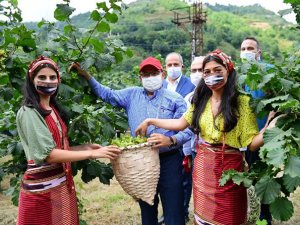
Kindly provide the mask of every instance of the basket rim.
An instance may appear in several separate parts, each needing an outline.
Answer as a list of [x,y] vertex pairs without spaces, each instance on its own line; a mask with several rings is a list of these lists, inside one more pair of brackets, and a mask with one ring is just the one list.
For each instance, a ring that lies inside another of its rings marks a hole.
[[138,148],[145,147],[151,147],[155,144],[154,143],[144,142],[145,143],[135,144],[137,145],[132,145],[124,147],[120,147],[120,149],[122,152],[125,151],[134,150]]

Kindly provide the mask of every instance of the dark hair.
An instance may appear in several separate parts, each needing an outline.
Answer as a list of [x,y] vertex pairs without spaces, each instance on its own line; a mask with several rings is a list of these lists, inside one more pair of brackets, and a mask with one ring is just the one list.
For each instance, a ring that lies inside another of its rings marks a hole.
[[[28,71],[27,74],[25,84],[23,88],[23,92],[24,98],[22,104],[24,106],[31,107],[29,108],[34,108],[44,117],[50,114],[52,112],[51,111],[43,109],[40,104],[40,98],[38,93],[33,83],[33,80],[39,71],[44,68],[48,68],[53,69],[56,73],[58,76],[58,72],[53,65],[45,63],[39,66],[34,70],[32,74],[32,78],[30,78],[29,73]],[[50,104],[53,105],[58,112],[64,122],[67,123],[68,121],[68,117],[66,111],[62,109],[59,105],[56,100],[56,96],[58,92],[58,87],[56,91],[50,98]]]
[[251,40],[255,41],[257,45],[257,49],[260,49],[260,44],[258,40],[254,37],[248,36],[249,37],[245,37],[243,41],[247,40]]
[[[223,115],[224,119],[224,130],[221,132],[228,132],[232,130],[237,124],[238,119],[239,115],[238,108],[238,98],[239,94],[236,85],[236,77],[237,75],[235,70],[233,69],[231,73],[229,73],[227,81],[224,87],[224,91],[222,95],[221,103],[220,108],[218,115]],[[192,101],[193,106],[194,104],[194,109],[192,117],[192,122],[191,127],[195,130],[193,131],[197,133],[201,131],[199,124],[200,119],[203,112],[209,99],[212,95],[212,91],[208,88],[203,79],[202,78],[195,91]],[[207,63],[211,61],[214,61],[223,66],[224,65],[221,59],[213,55],[209,55],[204,58],[203,64],[203,69]],[[219,128],[215,124],[214,120],[214,125],[217,130]]]

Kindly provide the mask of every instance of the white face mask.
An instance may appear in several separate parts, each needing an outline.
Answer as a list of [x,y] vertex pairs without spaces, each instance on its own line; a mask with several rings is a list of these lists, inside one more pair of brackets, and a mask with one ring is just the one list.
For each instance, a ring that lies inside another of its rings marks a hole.
[[181,76],[182,75],[181,68],[182,67],[173,67],[173,66],[167,69],[168,78],[169,77],[173,80],[174,80]]
[[224,77],[219,75],[213,75],[209,76],[205,78],[204,79],[205,83],[209,88],[213,90],[223,85],[225,81],[224,82]]
[[145,77],[147,78],[142,78],[142,84],[145,89],[150,92],[153,92],[159,89],[160,88],[161,88],[163,80],[162,78],[162,74],[160,74],[156,76]]
[[257,59],[255,59],[256,53],[249,51],[242,51],[240,54],[240,58],[242,59],[246,59],[248,61],[253,61]]
[[198,72],[192,73],[190,74],[190,78],[192,83],[196,86],[198,85],[202,77],[203,73],[196,71]]

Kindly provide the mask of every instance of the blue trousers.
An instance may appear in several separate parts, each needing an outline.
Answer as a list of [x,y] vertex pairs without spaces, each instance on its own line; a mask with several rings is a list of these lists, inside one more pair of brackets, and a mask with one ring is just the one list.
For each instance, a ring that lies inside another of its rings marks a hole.
[[141,211],[142,225],[158,225],[158,202],[159,204],[158,194],[159,194],[161,201],[163,212],[165,225],[185,225],[183,204],[182,165],[182,158],[179,150],[175,149],[171,151],[176,151],[176,154],[166,155],[160,155],[160,176],[157,188],[157,192],[155,198],[153,207],[145,202],[140,200],[139,203]]

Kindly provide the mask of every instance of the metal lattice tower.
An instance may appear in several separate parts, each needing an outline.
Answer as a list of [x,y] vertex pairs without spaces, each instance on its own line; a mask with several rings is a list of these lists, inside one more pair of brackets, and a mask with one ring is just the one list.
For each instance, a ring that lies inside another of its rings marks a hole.
[[[192,61],[196,55],[197,56],[204,54],[203,53],[203,47],[204,41],[203,37],[204,29],[204,25],[206,22],[207,17],[207,13],[208,12],[204,11],[202,2],[195,1],[191,6],[181,8],[177,8],[172,10],[174,13],[174,19],[171,21],[177,25],[177,26],[182,28],[190,34],[192,41],[191,43],[192,47],[192,51],[191,55]],[[192,26],[192,31],[191,31],[187,28],[186,24],[191,24]]]

